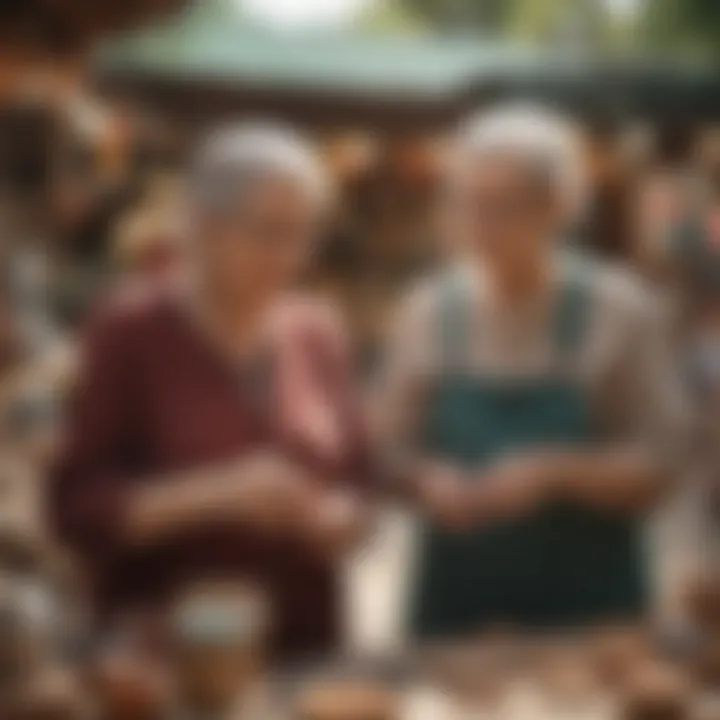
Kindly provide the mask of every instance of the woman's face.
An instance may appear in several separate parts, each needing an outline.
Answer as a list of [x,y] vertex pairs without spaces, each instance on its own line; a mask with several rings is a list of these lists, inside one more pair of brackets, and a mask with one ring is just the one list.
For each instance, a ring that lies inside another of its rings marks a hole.
[[560,230],[561,214],[552,192],[534,180],[524,164],[512,158],[497,156],[468,166],[457,174],[449,189],[446,210],[451,236],[459,239],[461,247],[475,254],[479,253],[493,264],[512,267],[535,261],[545,250],[545,246]]
[[257,182],[240,196],[233,206],[204,215],[200,220],[197,239],[196,256],[205,280],[214,288],[229,297],[259,297],[271,295],[292,283],[304,267],[321,227],[321,208],[311,192],[295,179],[275,177]]

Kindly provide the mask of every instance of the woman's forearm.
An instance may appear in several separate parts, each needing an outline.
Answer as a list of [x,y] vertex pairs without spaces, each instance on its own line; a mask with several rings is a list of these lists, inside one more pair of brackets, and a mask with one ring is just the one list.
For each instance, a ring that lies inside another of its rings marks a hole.
[[392,498],[410,502],[417,500],[420,490],[422,479],[427,476],[429,468],[438,464],[414,449],[403,448],[402,450],[395,449],[391,452],[386,452],[377,462],[382,478],[381,484],[384,492]]
[[563,451],[549,456],[549,472],[559,497],[595,507],[628,512],[642,512],[651,507],[662,494],[667,485],[669,473],[665,464],[645,448],[630,448],[626,447],[597,450]]
[[213,502],[209,485],[217,483],[217,478],[227,473],[227,469],[214,468],[180,473],[174,476],[167,476],[145,483],[134,491],[128,502],[124,531],[126,542],[130,545],[145,545],[173,535],[191,526],[217,518],[223,507],[217,502]]
[[273,533],[286,533],[294,528],[315,492],[314,485],[303,470],[283,457],[273,453],[261,452],[244,459],[223,465],[193,471],[147,484],[136,492],[129,505],[126,527],[128,543],[139,544],[152,542],[183,531],[190,526],[212,522],[230,522]]

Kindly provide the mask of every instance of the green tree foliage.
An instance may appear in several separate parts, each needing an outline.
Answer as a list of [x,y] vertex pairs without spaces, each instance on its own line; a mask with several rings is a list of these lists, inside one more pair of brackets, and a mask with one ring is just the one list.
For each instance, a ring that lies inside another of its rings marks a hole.
[[720,0],[627,0],[628,11],[613,11],[613,7],[623,7],[617,0],[377,0],[371,26],[380,27],[423,29],[428,32],[475,34],[532,41],[555,47],[567,46],[594,51],[676,51],[684,55],[710,55],[720,60]]
[[511,0],[510,5],[512,9],[507,27],[508,34],[531,40],[554,44],[558,43],[596,46],[605,42],[608,23],[608,17],[603,0]]
[[430,29],[438,32],[510,37],[549,43],[574,39],[581,44],[593,43],[602,38],[607,28],[608,16],[605,7],[605,0],[393,0],[379,3],[375,7],[393,8],[392,15],[396,22],[399,15],[412,19]]
[[397,0],[398,6],[411,15],[423,19],[432,27],[440,31],[479,32],[490,34],[495,34],[503,30],[512,11],[513,0]]
[[716,0],[645,0],[639,30],[641,40],[649,46],[660,50],[667,49],[677,49],[702,55],[710,54],[716,58],[720,57],[720,2]]
[[366,11],[362,13],[356,24],[361,30],[372,33],[378,32],[405,35],[425,34],[433,30],[428,19],[412,11],[402,3],[390,0],[370,3]]

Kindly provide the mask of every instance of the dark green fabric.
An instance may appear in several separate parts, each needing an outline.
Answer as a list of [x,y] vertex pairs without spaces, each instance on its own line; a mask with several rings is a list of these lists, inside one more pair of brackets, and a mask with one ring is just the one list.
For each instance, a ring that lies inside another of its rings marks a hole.
[[[422,536],[419,576],[415,590],[413,620],[415,634],[421,637],[437,637],[473,632],[488,624],[509,623],[538,628],[638,615],[644,602],[640,545],[634,523],[577,506],[547,506],[524,520],[457,534],[428,524]],[[440,338],[447,355],[448,372],[435,386],[429,409],[425,442],[428,453],[477,469],[510,451],[530,449],[534,446],[582,446],[598,440],[589,404],[577,385],[565,372],[535,381],[511,382],[468,375],[461,367],[469,332],[469,296],[461,284],[449,281],[440,321]],[[585,282],[569,282],[557,305],[555,331],[561,354],[572,354],[581,338],[590,297]]]

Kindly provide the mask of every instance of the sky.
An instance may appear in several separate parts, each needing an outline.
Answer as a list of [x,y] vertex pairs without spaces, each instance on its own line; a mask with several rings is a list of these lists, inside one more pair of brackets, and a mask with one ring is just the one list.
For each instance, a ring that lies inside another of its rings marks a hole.
[[643,0],[605,0],[606,6],[612,11],[622,15],[627,14],[632,15],[642,4]]
[[341,25],[352,20],[356,15],[370,0],[239,0],[241,6],[253,16],[273,24],[294,27],[309,27],[321,25]]
[[[371,2],[381,2],[385,0],[234,0],[252,16],[275,25],[293,27],[336,26],[350,22],[362,8]],[[604,0],[609,9],[620,14],[633,13],[644,0]]]

